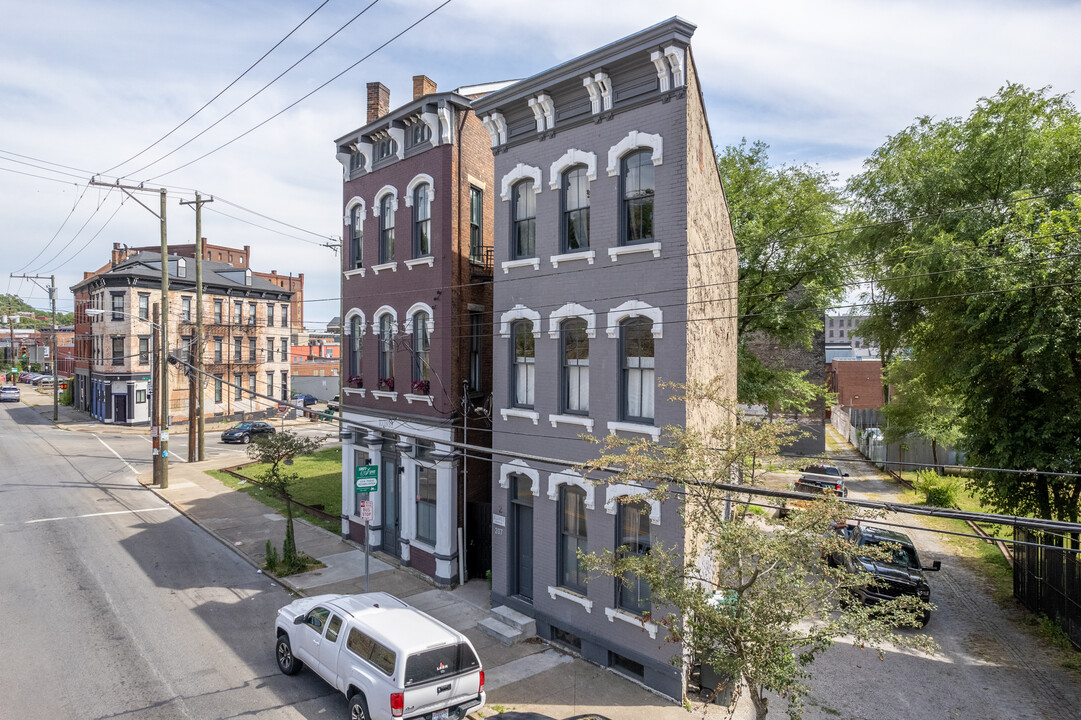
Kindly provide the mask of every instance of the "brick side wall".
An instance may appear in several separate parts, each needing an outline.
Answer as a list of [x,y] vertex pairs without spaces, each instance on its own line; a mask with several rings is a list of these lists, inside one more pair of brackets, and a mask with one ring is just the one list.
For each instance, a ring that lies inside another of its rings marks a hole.
[[831,389],[837,393],[837,404],[845,408],[865,409],[880,408],[884,405],[884,399],[882,383],[882,366],[880,360],[858,360],[846,361],[841,360],[832,362],[828,371],[830,377]]

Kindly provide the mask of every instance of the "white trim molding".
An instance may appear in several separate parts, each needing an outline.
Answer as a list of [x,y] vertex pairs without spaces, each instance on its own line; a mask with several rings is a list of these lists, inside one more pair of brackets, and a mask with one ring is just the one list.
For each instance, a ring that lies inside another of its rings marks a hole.
[[539,412],[534,411],[522,408],[501,408],[500,413],[504,421],[507,421],[509,417],[516,417],[531,420],[534,425],[538,425],[540,416]]
[[554,255],[549,258],[553,268],[558,268],[559,264],[562,263],[580,260],[584,260],[591,265],[595,263],[596,252],[594,249],[587,251],[578,251]]
[[540,324],[541,318],[540,313],[521,304],[517,304],[509,310],[501,314],[500,319],[500,335],[504,338],[510,337],[512,323],[521,319],[527,319],[533,321],[533,336],[539,340],[541,332]]
[[501,181],[501,199],[507,202],[510,198],[510,188],[519,181],[528,178],[532,178],[535,192],[540,193],[542,189],[542,172],[539,167],[525,165],[524,163],[518,163],[514,168],[504,175]]
[[434,311],[431,306],[423,302],[417,302],[409,308],[406,314],[406,324],[404,328],[404,333],[408,335],[412,335],[413,323],[413,316],[422,311],[428,313],[428,319],[427,323],[429,335],[433,334],[435,329],[434,316]]
[[366,269],[362,267],[349,270],[343,271],[343,276],[346,278],[351,278],[355,276],[365,277],[366,273]]
[[354,196],[345,204],[345,213],[342,224],[348,227],[351,221],[351,212],[353,208],[359,206],[360,210],[357,217],[362,221],[366,219],[367,208],[364,199],[358,196]]
[[590,76],[588,75],[582,79],[590,98],[592,114],[596,115],[604,111],[610,111],[612,107],[612,83],[609,75],[603,72],[599,72]]
[[346,396],[357,395],[362,398],[364,398],[366,394],[366,390],[363,388],[356,388],[344,387],[343,390]]
[[540,472],[531,467],[521,459],[515,459],[508,463],[502,463],[500,466],[500,474],[499,485],[504,488],[510,488],[509,477],[512,474],[517,474],[525,476],[531,479],[531,491],[534,496],[539,495],[540,479]]
[[594,311],[577,303],[572,302],[564,305],[551,313],[549,317],[549,336],[553,339],[558,339],[560,335],[560,326],[563,321],[569,318],[577,317],[585,320],[587,326],[586,330],[587,338],[596,338],[596,315]]
[[622,422],[608,422],[607,427],[610,434],[614,434],[617,432],[626,432],[650,435],[654,442],[658,442],[661,434],[661,429],[657,426],[638,423]]
[[540,257],[535,257],[533,258],[528,258],[504,261],[500,264],[504,274],[508,274],[510,269],[522,267],[532,267],[535,271],[540,269]]
[[360,334],[363,335],[366,327],[366,320],[364,312],[358,308],[352,308],[347,311],[343,319],[343,323],[342,327],[344,335],[351,336],[351,319],[355,317],[360,317]]
[[371,327],[372,334],[378,337],[379,333],[379,327],[382,316],[389,315],[392,319],[392,334],[397,334],[398,330],[398,317],[395,309],[387,305],[382,305],[373,313]]
[[482,118],[482,124],[489,133],[491,141],[491,147],[496,147],[507,142],[507,125],[504,116],[500,113],[493,113]]
[[618,261],[619,257],[626,255],[651,252],[654,258],[659,258],[661,253],[661,244],[658,240],[654,242],[634,244],[608,248],[608,254],[612,262]]
[[607,334],[609,338],[618,338],[620,324],[623,320],[641,316],[650,318],[653,322],[652,332],[653,338],[663,338],[663,315],[662,310],[637,300],[629,300],[614,308],[607,314]]
[[398,192],[396,188],[390,185],[385,185],[375,194],[371,210],[374,217],[379,217],[381,212],[382,198],[387,195],[391,195],[393,199],[391,205],[392,209],[396,212],[398,208]]
[[430,175],[424,173],[420,173],[411,180],[406,187],[404,202],[407,207],[413,207],[413,197],[415,188],[425,182],[429,186],[427,192],[429,203],[434,202],[434,181]]
[[659,629],[657,624],[646,620],[641,616],[635,615],[624,610],[605,607],[605,614],[610,622],[619,619],[630,624],[640,627],[648,633],[650,638],[655,640]]
[[553,428],[557,427],[559,424],[580,426],[586,428],[587,432],[593,432],[594,422],[592,418],[585,416],[561,414],[551,414],[547,417]]
[[407,400],[407,403],[411,405],[414,401],[427,403],[427,405],[432,406],[433,404],[433,398],[429,395],[420,395],[409,393],[407,393],[402,396]]
[[[618,498],[622,497],[648,495],[650,489],[637,485],[616,484],[606,486],[605,511],[612,516],[617,513]],[[659,501],[648,497],[646,499],[650,506],[650,522],[654,525],[659,525],[661,521],[661,510]]]
[[587,509],[594,509],[595,505],[595,486],[588,480],[584,478],[579,474],[571,470],[568,470],[557,473],[551,473],[549,476],[548,491],[547,495],[549,499],[554,501],[558,499],[558,489],[560,485],[565,484],[572,485],[580,488],[585,491],[585,499],[584,504]]
[[533,111],[538,133],[554,129],[555,117],[554,103],[549,95],[543,93],[529,99],[528,105]]
[[594,603],[587,598],[574,592],[553,586],[548,586],[547,590],[550,596],[553,600],[559,597],[570,601],[580,605],[590,614]]
[[652,151],[652,161],[655,166],[662,164],[663,160],[663,139],[661,135],[646,133],[632,129],[620,142],[610,148],[608,155],[608,162],[607,171],[609,176],[615,176],[619,174],[621,157],[630,151],[642,147],[649,147]]
[[389,399],[393,401],[397,401],[398,393],[395,391],[390,391],[372,390],[372,394],[373,398],[378,399]]
[[664,55],[672,74],[672,85],[673,89],[683,87],[685,83],[684,79],[685,53],[684,49],[673,45],[664,48]]
[[420,120],[429,127],[431,134],[431,141],[433,145],[439,145],[441,139],[439,129],[439,118],[437,113],[425,112],[420,114]]
[[440,136],[442,144],[452,144],[454,137],[453,132],[455,123],[454,110],[452,106],[448,105],[444,105],[437,108],[437,113],[439,117],[441,126],[441,131]]
[[378,264],[370,266],[374,274],[377,275],[381,272],[389,271],[396,273],[398,264],[395,260],[387,263]]
[[421,257],[405,260],[404,265],[410,270],[416,267],[423,266],[434,267],[434,256],[430,255]]
[[587,169],[587,180],[592,181],[596,180],[596,157],[595,153],[572,148],[551,164],[549,185],[552,190],[558,190],[561,185],[561,176],[565,170],[576,165],[585,165]]

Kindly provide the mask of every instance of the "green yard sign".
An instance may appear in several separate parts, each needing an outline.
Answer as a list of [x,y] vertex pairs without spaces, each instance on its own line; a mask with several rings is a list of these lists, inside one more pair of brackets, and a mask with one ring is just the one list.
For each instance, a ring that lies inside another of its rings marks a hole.
[[362,492],[366,493],[378,490],[378,465],[355,466],[355,487],[357,492]]

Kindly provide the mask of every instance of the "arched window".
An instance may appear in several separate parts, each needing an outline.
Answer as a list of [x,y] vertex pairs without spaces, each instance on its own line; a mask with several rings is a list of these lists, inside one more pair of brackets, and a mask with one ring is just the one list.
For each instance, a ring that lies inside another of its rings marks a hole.
[[359,316],[354,316],[350,321],[350,330],[351,336],[350,340],[349,369],[348,375],[350,378],[355,377],[360,377],[361,372],[363,322]]
[[[423,310],[414,314],[412,319],[413,325],[412,331],[413,343],[413,361],[412,376],[413,386],[412,391],[417,394],[428,394],[430,374],[430,357],[429,314]],[[418,387],[418,383],[423,383],[422,387]]]
[[414,216],[413,235],[413,257],[419,257],[431,255],[430,227],[431,219],[429,185],[423,182],[413,190],[413,212]]
[[431,136],[431,127],[426,123],[422,121],[417,121],[410,127],[410,133],[411,145],[415,146],[430,140]]
[[[381,388],[393,389],[394,367],[394,321],[390,314],[383,314],[379,320],[379,384]],[[388,379],[391,383],[387,386]]]
[[652,241],[654,236],[654,202],[655,192],[654,169],[651,151],[647,149],[633,152],[622,159],[622,241],[624,245]]
[[562,240],[562,252],[567,253],[589,249],[590,212],[589,191],[589,182],[587,176],[587,166],[577,165],[565,171],[562,176],[562,226],[561,230]]
[[576,414],[588,414],[589,408],[589,344],[586,321],[580,318],[571,318],[561,323],[562,347],[562,412]]
[[620,344],[621,366],[620,386],[621,406],[621,419],[633,422],[652,423],[654,415],[654,393],[655,387],[654,364],[654,337],[652,333],[653,321],[644,317],[635,317],[622,322],[620,326]]
[[394,260],[395,212],[395,198],[387,193],[380,201],[380,232],[379,259],[380,263],[386,263]]
[[512,377],[514,405],[518,407],[532,407],[534,403],[535,355],[535,339],[533,333],[533,322],[528,320],[520,320],[512,325],[513,367]]
[[350,240],[349,267],[353,269],[362,267],[363,253],[363,206],[357,205],[350,210]]
[[536,194],[533,179],[527,179],[517,183],[513,188],[513,209],[512,216],[513,220],[511,253],[512,259],[536,257],[535,240]]
[[[618,504],[617,517],[617,551],[621,557],[645,557],[651,550],[650,506],[640,500]],[[629,572],[617,579],[618,593],[618,606],[622,609],[641,615],[651,610],[650,589],[647,581],[639,575]]]
[[588,538],[585,508],[586,492],[581,488],[564,483],[559,490],[559,544],[557,555],[559,585],[584,594],[586,590],[587,572],[579,552],[584,553],[588,552],[587,543]]

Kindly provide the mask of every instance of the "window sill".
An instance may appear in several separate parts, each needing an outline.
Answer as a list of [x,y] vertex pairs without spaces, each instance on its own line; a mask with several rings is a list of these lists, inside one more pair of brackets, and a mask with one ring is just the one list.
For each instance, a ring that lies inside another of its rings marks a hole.
[[552,427],[557,427],[558,424],[573,425],[584,427],[589,432],[593,432],[594,420],[588,417],[575,415],[555,414],[557,415],[549,415],[548,419],[551,423]]
[[612,262],[616,262],[620,256],[624,255],[651,252],[655,258],[660,258],[661,242],[653,242],[651,243],[646,243],[609,248],[608,253]]
[[524,409],[514,408],[500,408],[500,414],[505,422],[509,417],[518,417],[532,420],[534,425],[538,424],[540,416],[539,412]]
[[588,251],[581,251],[554,255],[549,258],[553,268],[557,268],[561,262],[567,262],[579,260],[586,260],[591,265],[595,263],[596,250],[590,250]]
[[383,271],[397,272],[398,263],[395,261],[385,263],[371,266],[373,273],[377,275]]
[[505,274],[509,273],[510,269],[522,267],[531,267],[535,270],[540,270],[540,257],[528,258],[505,261],[501,263],[501,268]]
[[372,393],[373,398],[378,399],[388,399],[396,401],[398,396],[398,393],[394,391],[389,391],[373,390]]
[[407,393],[404,397],[410,405],[415,401],[427,403],[429,406],[433,406],[433,398],[429,395],[423,395]]
[[591,613],[594,602],[575,592],[552,586],[548,586],[547,591],[552,599],[559,597],[570,601],[580,605],[585,608],[586,612]]
[[361,267],[349,270],[343,271],[343,276],[346,278],[350,278],[356,276],[364,277],[366,273],[365,268]]
[[346,396],[354,395],[358,395],[359,397],[364,398],[366,394],[366,390],[362,388],[351,388],[347,387],[342,389]]
[[611,608],[605,608],[605,613],[610,623],[617,619],[641,628],[647,631],[650,638],[655,640],[659,628],[657,624],[647,621],[642,617],[621,609]]
[[434,256],[429,255],[423,257],[407,260],[403,262],[409,270],[419,266],[425,265],[429,267],[434,267]]
[[657,426],[638,423],[622,422],[609,422],[607,424],[608,432],[615,434],[617,431],[650,435],[655,442],[659,440],[661,430]]

